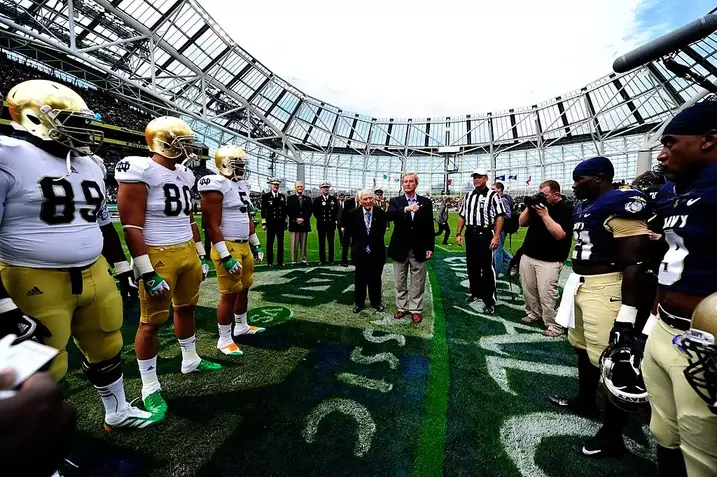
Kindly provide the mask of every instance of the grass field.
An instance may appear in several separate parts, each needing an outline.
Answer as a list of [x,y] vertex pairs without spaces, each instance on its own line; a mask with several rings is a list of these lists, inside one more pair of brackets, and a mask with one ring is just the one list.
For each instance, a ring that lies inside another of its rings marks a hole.
[[[72,459],[86,475],[97,476],[345,476],[613,476],[654,475],[654,449],[644,420],[631,422],[625,434],[631,453],[622,459],[590,460],[578,454],[582,439],[597,430],[599,423],[559,412],[546,401],[549,394],[575,390],[575,358],[566,340],[543,338],[540,327],[521,324],[523,301],[517,284],[500,280],[497,316],[482,315],[478,304],[466,305],[467,278],[464,252],[451,241],[450,246],[438,248],[430,263],[425,320],[419,325],[393,318],[393,274],[390,264],[384,269],[383,293],[387,311],[381,315],[368,310],[352,315],[352,268],[303,266],[278,268],[258,267],[250,298],[250,322],[267,327],[267,333],[238,340],[246,355],[230,359],[217,354],[215,312],[218,294],[214,277],[203,282],[197,320],[198,353],[225,365],[219,373],[183,376],[179,371],[181,354],[170,324],[160,334],[159,375],[169,407],[168,420],[157,427],[141,431],[105,433],[101,427],[102,405],[79,371],[78,353],[72,353],[72,370],[62,385],[71,403],[78,409],[80,435]],[[137,398],[141,386],[132,345],[139,310],[133,305],[125,311],[125,372],[128,396]],[[315,232],[309,242],[309,260],[318,261]],[[520,245],[522,233],[513,239],[513,250]]]

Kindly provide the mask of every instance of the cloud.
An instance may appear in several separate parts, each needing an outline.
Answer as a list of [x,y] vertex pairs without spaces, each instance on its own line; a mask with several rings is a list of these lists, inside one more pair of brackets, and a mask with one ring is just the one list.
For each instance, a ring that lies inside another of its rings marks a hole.
[[[265,2],[236,2],[229,0],[201,0],[204,7],[235,41],[270,69],[309,95],[349,111],[362,113],[381,118],[458,116],[532,105],[577,89],[609,72],[614,58],[663,31],[665,24],[649,30],[637,16],[643,0],[440,0],[363,0],[359,2],[340,0],[272,0]],[[648,0],[651,5],[660,1]]]

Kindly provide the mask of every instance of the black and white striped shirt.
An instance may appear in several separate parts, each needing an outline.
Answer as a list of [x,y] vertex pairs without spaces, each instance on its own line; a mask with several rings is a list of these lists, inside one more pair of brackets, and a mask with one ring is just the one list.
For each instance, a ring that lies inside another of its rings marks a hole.
[[467,226],[475,226],[492,229],[498,216],[507,214],[503,202],[498,194],[486,186],[483,190],[474,189],[466,194],[463,199],[459,214],[465,221]]

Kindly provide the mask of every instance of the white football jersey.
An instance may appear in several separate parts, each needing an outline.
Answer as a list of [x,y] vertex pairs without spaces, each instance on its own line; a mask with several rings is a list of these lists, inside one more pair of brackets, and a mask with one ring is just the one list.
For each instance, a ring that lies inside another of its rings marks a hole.
[[90,156],[80,156],[72,158],[71,173],[67,176],[66,158],[56,157],[27,142],[12,138],[0,136],[0,169],[7,187],[4,202],[4,209],[0,226],[0,261],[11,265],[35,268],[58,268],[81,267],[91,264],[98,259],[103,247],[103,238],[98,222],[105,204],[105,187],[103,170]]
[[144,230],[145,244],[153,246],[163,246],[174,245],[186,242],[192,239],[192,231],[190,223],[190,216],[193,205],[191,194],[191,189],[195,183],[194,174],[187,168],[181,165],[176,165],[173,171],[157,163],[148,157],[128,157],[117,163],[115,170],[115,179],[121,183],[144,183],[148,189],[147,203]]
[[220,230],[226,240],[248,240],[250,231],[249,224],[250,219],[248,212],[250,201],[249,194],[250,190],[246,181],[233,181],[220,175],[208,175],[201,178],[198,183],[198,188],[199,192],[219,192],[223,195],[222,206],[222,218],[220,226]]

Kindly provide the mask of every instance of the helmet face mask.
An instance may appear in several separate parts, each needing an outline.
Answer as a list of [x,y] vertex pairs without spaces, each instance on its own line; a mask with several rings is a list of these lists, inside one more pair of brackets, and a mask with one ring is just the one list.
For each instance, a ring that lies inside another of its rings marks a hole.
[[717,415],[717,350],[714,336],[710,333],[692,328],[679,338],[679,346],[688,357],[689,364],[684,371],[685,378],[697,394],[705,401],[712,412]]
[[44,80],[31,80],[20,83],[11,89],[7,97],[10,113],[14,123],[19,125],[30,134],[44,141],[51,141],[73,150],[83,153],[94,153],[104,141],[104,135],[102,131],[90,127],[91,121],[95,120],[95,115],[87,106],[83,99],[73,90],[63,85]]
[[651,411],[647,392],[640,368],[640,363],[636,363],[630,347],[610,345],[603,352],[599,360],[600,384],[604,391],[607,399],[616,407],[628,413],[646,413]]

